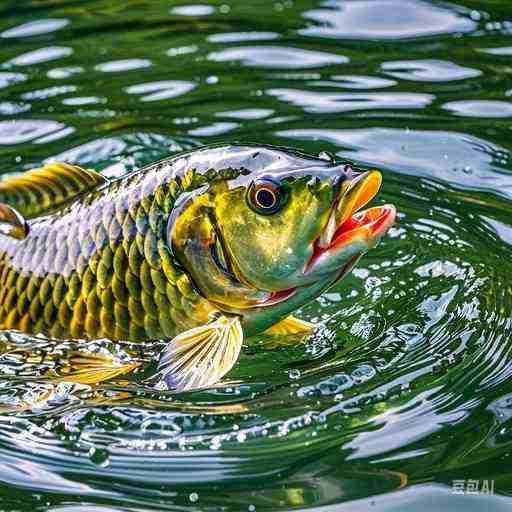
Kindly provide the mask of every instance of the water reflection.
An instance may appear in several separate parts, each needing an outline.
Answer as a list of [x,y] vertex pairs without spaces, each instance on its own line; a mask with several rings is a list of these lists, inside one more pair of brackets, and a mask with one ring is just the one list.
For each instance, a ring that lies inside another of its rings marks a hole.
[[186,5],[175,7],[170,10],[171,14],[186,16],[206,16],[211,14],[215,12],[215,8],[209,5],[204,5],[197,4],[193,5]]
[[17,38],[35,36],[55,32],[67,26],[70,22],[66,19],[42,19],[33,21],[5,30],[0,33],[0,37],[5,38]]
[[281,100],[303,108],[304,112],[319,113],[324,113],[347,112],[361,110],[383,109],[422,108],[428,105],[434,100],[435,96],[429,94],[409,93],[339,93],[309,92],[293,89],[270,89],[266,91],[269,95],[274,96]]
[[456,101],[445,103],[442,108],[453,112],[457,115],[463,116],[487,118],[491,118],[512,117],[512,102],[499,101],[493,100],[464,100],[462,101]]
[[130,94],[141,94],[141,101],[147,102],[175,98],[193,90],[197,86],[193,83],[184,81],[179,81],[165,80],[167,81],[149,82],[130,86],[126,88],[126,92]]
[[67,67],[55,68],[48,71],[47,74],[48,78],[55,79],[65,79],[70,77],[76,74],[81,73],[85,71],[83,67],[79,66],[69,66]]
[[45,136],[57,133],[64,129],[66,125],[50,120],[15,120],[11,121],[0,121],[0,145],[7,145],[22,144],[28,142],[43,142]]
[[304,17],[318,24],[301,30],[302,35],[335,38],[374,39],[394,39],[420,37],[461,32],[471,32],[475,30],[478,24],[469,17],[469,12],[459,7],[448,4],[437,5],[421,0],[410,0],[406,2],[399,0],[356,0],[349,2],[344,2],[340,0],[327,0],[322,3],[324,9],[312,9],[304,13]]
[[507,195],[512,198],[512,183],[509,173],[500,167],[509,161],[510,155],[508,150],[485,141],[462,133],[415,130],[401,130],[381,128],[372,129],[340,130],[301,130],[281,131],[281,135],[299,140],[310,139],[323,140],[347,149],[337,151],[340,156],[351,158],[374,165],[417,176],[423,176],[443,181],[450,185],[492,191]]
[[9,86],[18,82],[22,82],[28,78],[24,75],[20,73],[2,72],[0,72],[0,88],[4,88]]
[[396,81],[380,77],[373,76],[351,75],[332,75],[330,81],[325,80],[321,81],[312,81],[309,85],[318,86],[337,87],[356,90],[359,89],[366,90],[377,89],[391,87],[397,84]]
[[108,73],[128,71],[137,69],[146,68],[151,66],[151,61],[147,59],[125,59],[123,60],[111,61],[95,65],[95,69],[99,71]]
[[409,61],[393,61],[385,62],[381,65],[381,69],[388,75],[400,79],[417,81],[438,82],[443,82],[473,78],[483,74],[480,70],[464,67],[451,62],[438,60],[413,60]]
[[22,54],[10,60],[7,64],[19,66],[28,66],[59,59],[73,55],[73,49],[69,47],[52,46],[42,48]]
[[233,42],[254,41],[274,40],[280,38],[279,34],[272,32],[232,32],[228,33],[214,34],[207,37],[207,40],[213,43],[229,43]]
[[208,59],[221,62],[232,61],[241,61],[243,65],[265,68],[276,68],[295,69],[320,67],[328,65],[341,64],[348,62],[349,59],[345,56],[288,47],[264,46],[249,46],[245,47],[229,48],[221,51],[209,53]]

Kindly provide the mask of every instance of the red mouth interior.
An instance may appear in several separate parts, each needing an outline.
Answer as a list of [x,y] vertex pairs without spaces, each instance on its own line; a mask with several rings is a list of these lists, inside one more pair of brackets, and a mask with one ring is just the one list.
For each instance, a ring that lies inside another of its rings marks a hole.
[[376,236],[388,225],[388,221],[394,216],[394,208],[390,205],[383,205],[385,206],[373,208],[360,212],[356,213],[351,216],[342,224],[337,228],[329,247],[321,248],[316,241],[314,248],[314,252],[307,267],[317,258],[322,254],[349,241],[355,235],[357,230],[364,227],[369,229],[368,236]]

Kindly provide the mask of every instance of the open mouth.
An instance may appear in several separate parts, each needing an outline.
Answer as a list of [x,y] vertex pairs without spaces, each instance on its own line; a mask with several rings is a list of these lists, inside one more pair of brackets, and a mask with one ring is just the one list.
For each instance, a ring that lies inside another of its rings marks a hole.
[[314,251],[304,270],[305,274],[311,271],[326,253],[333,253],[342,251],[344,246],[348,246],[354,239],[359,237],[367,242],[368,248],[376,244],[392,225],[396,216],[396,210],[394,206],[389,204],[362,210],[375,196],[380,188],[382,180],[381,174],[377,171],[372,171],[361,174],[352,180],[335,201],[324,230],[314,245]]
[[[314,244],[313,254],[303,270],[304,275],[322,272],[324,262],[340,253],[357,238],[363,239],[368,249],[377,243],[393,224],[396,216],[396,210],[393,205],[387,204],[362,210],[375,196],[379,190],[382,180],[381,174],[377,171],[370,171],[359,175],[344,187],[334,202],[325,228]],[[273,293],[267,300],[259,303],[257,307],[269,306],[285,300],[294,294],[298,288],[291,288],[286,290]],[[353,254],[338,267],[336,281],[342,279],[351,269],[365,251],[361,249],[360,253]]]

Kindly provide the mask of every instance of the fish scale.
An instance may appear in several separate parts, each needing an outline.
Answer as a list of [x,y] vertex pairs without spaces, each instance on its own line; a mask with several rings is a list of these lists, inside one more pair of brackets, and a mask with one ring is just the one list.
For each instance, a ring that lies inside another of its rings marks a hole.
[[[71,169],[61,181],[46,177],[30,181],[25,177],[15,178],[11,189],[0,184],[0,200],[13,203],[22,214],[31,217],[29,235],[22,241],[0,236],[0,327],[61,339],[84,339],[107,338],[115,341],[127,339],[140,341],[174,337],[178,332],[207,321],[213,307],[195,291],[186,275],[175,262],[165,242],[167,218],[179,194],[198,185],[194,172],[185,172],[181,178],[170,165],[157,164],[137,173],[115,181],[88,193],[66,205],[65,193],[76,192],[80,186],[94,184],[94,177],[86,173],[81,181],[76,179]],[[41,218],[36,215],[53,203],[62,203],[61,207]],[[26,175],[35,177],[33,170]],[[202,175],[198,181],[205,182]]]

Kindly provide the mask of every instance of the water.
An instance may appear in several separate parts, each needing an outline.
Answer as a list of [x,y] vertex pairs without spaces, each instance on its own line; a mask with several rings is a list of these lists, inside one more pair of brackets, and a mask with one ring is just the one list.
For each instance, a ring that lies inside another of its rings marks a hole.
[[[0,501],[2,510],[84,511],[89,510],[178,510],[271,511],[312,508],[330,510],[509,510],[512,490],[512,284],[512,164],[510,160],[512,103],[512,14],[508,0],[461,0],[457,4],[420,0],[319,0],[179,3],[162,1],[5,0],[0,8],[0,171],[20,172],[53,157],[118,175],[168,154],[216,141],[247,141],[294,146],[313,153],[325,150],[384,171],[384,185],[379,200],[397,204],[400,219],[380,247],[364,258],[352,276],[298,313],[322,327],[302,344],[262,337],[248,341],[240,361],[219,389],[178,394],[157,392],[122,377],[98,388],[41,379],[41,373],[52,366],[63,346],[39,343],[39,352],[25,363],[13,350],[33,347],[33,341],[11,333],[3,335],[0,374]],[[477,480],[480,488],[492,481],[494,494],[454,493],[457,480]],[[155,360],[159,346],[153,346],[142,356]]]

